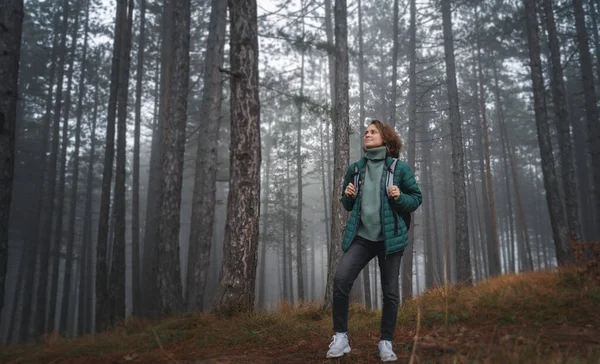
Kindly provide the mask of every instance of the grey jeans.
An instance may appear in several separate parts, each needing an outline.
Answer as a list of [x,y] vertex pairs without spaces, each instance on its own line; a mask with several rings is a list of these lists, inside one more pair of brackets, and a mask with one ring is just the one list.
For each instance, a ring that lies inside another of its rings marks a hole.
[[381,340],[393,340],[397,317],[399,298],[399,269],[403,251],[385,256],[385,242],[373,242],[357,236],[353,241],[348,250],[342,255],[335,274],[333,284],[333,331],[338,332],[347,332],[348,326],[349,295],[354,282],[358,275],[371,259],[377,256],[380,269],[380,275],[383,294],[383,307],[381,323]]

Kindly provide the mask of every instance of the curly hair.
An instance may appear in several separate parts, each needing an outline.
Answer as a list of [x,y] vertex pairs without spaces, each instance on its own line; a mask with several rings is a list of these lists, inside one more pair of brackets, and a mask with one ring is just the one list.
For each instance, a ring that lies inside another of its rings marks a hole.
[[386,146],[386,155],[394,158],[398,158],[402,148],[402,142],[399,136],[393,127],[377,119],[371,121],[370,125],[375,125],[381,136],[382,137],[383,145]]

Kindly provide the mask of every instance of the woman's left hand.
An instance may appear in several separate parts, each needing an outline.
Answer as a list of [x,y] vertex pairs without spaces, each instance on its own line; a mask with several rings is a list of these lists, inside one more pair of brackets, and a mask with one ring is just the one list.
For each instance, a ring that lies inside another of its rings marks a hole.
[[400,197],[400,189],[396,186],[391,186],[388,190],[388,196],[393,199],[396,200]]

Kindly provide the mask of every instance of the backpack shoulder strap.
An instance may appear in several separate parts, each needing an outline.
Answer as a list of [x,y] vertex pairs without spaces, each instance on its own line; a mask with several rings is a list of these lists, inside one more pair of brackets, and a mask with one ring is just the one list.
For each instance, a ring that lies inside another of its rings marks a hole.
[[394,185],[394,179],[396,163],[398,162],[398,158],[394,158],[392,162],[388,168],[388,172],[386,182],[386,189],[388,189],[392,186]]

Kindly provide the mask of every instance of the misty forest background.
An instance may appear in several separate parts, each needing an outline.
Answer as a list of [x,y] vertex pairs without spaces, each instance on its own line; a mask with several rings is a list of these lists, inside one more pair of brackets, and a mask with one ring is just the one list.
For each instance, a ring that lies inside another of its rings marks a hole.
[[[425,198],[415,214],[401,269],[401,292],[403,301],[439,284],[476,283],[494,275],[555,267],[572,261],[571,242],[600,240],[600,123],[597,109],[600,92],[600,3],[593,0],[353,0],[237,1],[203,0],[26,0],[21,14],[18,0],[0,2],[3,23],[13,14],[12,26],[3,27],[2,48],[19,51],[17,100],[13,117],[1,121],[14,131],[14,171],[11,203],[2,212],[2,308],[0,339],[6,343],[21,342],[54,331],[67,335],[81,335],[102,329],[128,316],[148,317],[185,311],[233,312],[306,300],[328,303],[346,215],[339,203],[343,175],[349,162],[360,158],[363,131],[372,118],[392,123],[405,143],[401,158],[411,164]],[[381,308],[378,266],[373,260],[356,281],[351,298],[372,308]],[[8,62],[2,62],[2,91],[11,87]],[[2,190],[10,192],[9,169],[3,171]],[[3,145],[2,158],[12,156]]]

